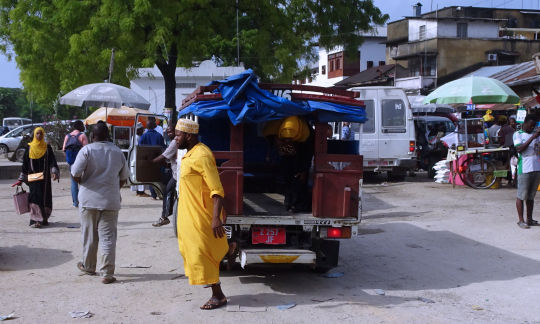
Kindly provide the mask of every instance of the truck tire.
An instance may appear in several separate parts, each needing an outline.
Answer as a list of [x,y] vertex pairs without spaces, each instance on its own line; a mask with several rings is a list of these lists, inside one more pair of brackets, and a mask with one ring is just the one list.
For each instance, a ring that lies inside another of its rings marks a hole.
[[327,272],[338,265],[339,253],[339,248],[340,242],[337,240],[315,239],[313,241],[313,251],[317,254],[316,261],[314,271],[319,273],[323,273]]

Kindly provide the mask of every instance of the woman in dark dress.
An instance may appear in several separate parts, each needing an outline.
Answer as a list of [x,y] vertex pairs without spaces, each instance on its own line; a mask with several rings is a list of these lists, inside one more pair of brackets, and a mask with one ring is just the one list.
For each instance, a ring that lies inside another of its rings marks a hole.
[[[59,179],[59,169],[51,146],[46,143],[44,139],[45,133],[43,127],[38,127],[34,130],[33,139],[28,145],[23,158],[22,172],[18,181],[24,181],[29,187],[30,223],[31,227],[37,228],[49,225],[48,220],[52,211],[52,199],[51,180],[55,180]],[[33,175],[41,172],[44,174],[40,180],[30,181]]]

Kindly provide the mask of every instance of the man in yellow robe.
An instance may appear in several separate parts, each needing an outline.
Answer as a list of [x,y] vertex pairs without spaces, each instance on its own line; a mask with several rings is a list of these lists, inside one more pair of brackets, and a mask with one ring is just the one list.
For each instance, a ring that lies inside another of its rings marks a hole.
[[219,278],[219,264],[229,249],[222,222],[220,218],[223,204],[224,191],[218,173],[214,157],[210,149],[198,141],[198,131],[199,125],[194,121],[187,119],[180,119],[176,126],[175,139],[179,149],[188,149],[181,161],[179,180],[178,220],[177,226],[179,249],[183,257],[185,273],[191,285],[205,285],[212,288],[212,297],[200,308],[206,310],[218,308],[226,304],[227,300],[221,289]]

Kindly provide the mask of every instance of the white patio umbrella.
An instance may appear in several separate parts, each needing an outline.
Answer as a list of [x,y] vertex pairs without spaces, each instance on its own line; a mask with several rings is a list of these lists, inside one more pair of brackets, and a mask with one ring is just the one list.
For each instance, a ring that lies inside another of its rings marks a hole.
[[93,84],[89,84],[76,88],[60,98],[60,104],[83,107],[83,106],[87,107],[91,106],[96,107],[121,108],[124,106],[148,110],[151,104],[144,98],[132,90],[128,88],[112,83],[95,83]]

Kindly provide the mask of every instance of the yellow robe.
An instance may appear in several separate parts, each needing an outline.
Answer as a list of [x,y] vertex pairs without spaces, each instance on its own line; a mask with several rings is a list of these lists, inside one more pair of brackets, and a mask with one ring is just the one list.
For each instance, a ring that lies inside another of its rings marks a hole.
[[202,143],[197,144],[185,154],[181,161],[180,172],[177,228],[179,248],[184,260],[185,273],[191,285],[213,284],[219,282],[219,264],[229,249],[226,237],[215,238],[212,229],[213,202],[212,195],[218,195],[224,198],[224,191],[218,173],[214,157],[210,149]]

